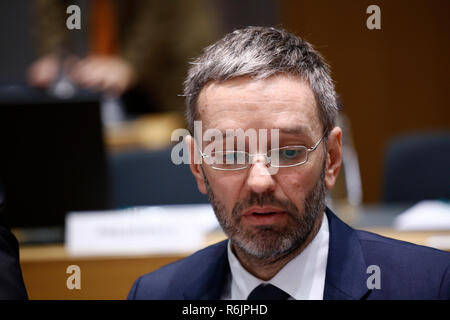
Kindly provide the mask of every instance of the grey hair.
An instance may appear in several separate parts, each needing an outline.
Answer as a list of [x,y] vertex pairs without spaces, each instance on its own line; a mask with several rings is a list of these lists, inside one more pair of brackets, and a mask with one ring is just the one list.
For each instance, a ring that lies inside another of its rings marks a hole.
[[313,48],[311,44],[293,34],[281,29],[270,27],[252,27],[237,30],[226,35],[220,40],[204,49],[203,54],[193,61],[184,84],[184,94],[187,108],[186,113],[188,128],[192,134],[194,120],[198,120],[199,116],[196,105],[201,89],[210,81],[222,82],[236,77],[249,76],[257,80],[264,79],[276,74],[284,73],[301,77],[307,81],[315,95],[319,108],[319,116],[324,128],[327,132],[335,126],[336,119],[338,112],[338,99],[330,73],[329,67],[321,55]]

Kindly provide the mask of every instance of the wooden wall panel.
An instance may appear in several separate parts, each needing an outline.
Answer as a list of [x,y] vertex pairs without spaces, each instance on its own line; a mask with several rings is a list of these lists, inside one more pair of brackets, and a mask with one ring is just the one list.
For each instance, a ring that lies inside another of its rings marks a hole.
[[[363,184],[364,202],[377,202],[380,198],[382,180],[384,149],[389,139],[398,134],[421,130],[429,130],[450,129],[449,57],[450,53],[450,0],[393,1],[315,0],[316,1],[282,0],[281,4],[282,26],[298,34],[315,45],[331,65],[338,92],[343,100],[344,112],[350,119],[353,131],[355,144],[359,157]],[[381,9],[381,30],[369,30],[366,26],[366,8],[372,4],[377,4]]]

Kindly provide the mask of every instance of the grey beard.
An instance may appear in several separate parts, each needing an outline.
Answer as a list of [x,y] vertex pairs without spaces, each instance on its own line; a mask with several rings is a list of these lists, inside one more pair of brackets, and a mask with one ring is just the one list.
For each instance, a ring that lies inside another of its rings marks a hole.
[[[284,256],[301,247],[312,232],[316,232],[319,230],[313,230],[316,220],[324,211],[326,206],[325,201],[326,190],[324,185],[325,163],[324,163],[320,177],[313,188],[307,195],[304,202],[302,215],[295,205],[288,200],[281,200],[277,199],[270,193],[251,193],[248,199],[240,200],[233,208],[231,218],[227,214],[225,208],[217,199],[211,189],[205,175],[205,184],[207,189],[209,200],[213,207],[216,216],[225,234],[229,237],[233,244],[240,248],[244,253],[260,261],[267,261]],[[241,215],[244,209],[254,205],[273,205],[284,209],[288,216],[289,221],[285,227],[271,226],[257,226],[251,229],[244,230],[240,225]]]

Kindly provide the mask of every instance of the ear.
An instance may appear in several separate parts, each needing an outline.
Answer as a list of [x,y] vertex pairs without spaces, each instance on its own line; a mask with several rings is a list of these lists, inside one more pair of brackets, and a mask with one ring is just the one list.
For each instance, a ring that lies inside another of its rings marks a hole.
[[328,137],[327,144],[327,151],[326,168],[324,180],[326,189],[330,190],[334,187],[342,162],[342,131],[340,127],[334,127],[330,132]]
[[[203,171],[201,167],[201,164],[196,163],[196,159],[202,158],[198,155],[199,151],[197,146],[195,145],[196,143],[194,139],[191,135],[186,135],[185,140],[186,144],[189,151],[189,163],[190,169],[197,183],[198,188],[199,190],[202,194],[206,194],[208,192],[207,191],[204,179]],[[197,156],[194,154],[197,153]]]

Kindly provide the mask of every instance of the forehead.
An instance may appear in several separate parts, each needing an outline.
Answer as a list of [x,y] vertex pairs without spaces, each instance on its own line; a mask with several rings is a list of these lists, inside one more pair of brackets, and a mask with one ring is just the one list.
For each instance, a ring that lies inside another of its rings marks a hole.
[[246,77],[236,78],[222,82],[210,82],[202,88],[198,98],[197,106],[200,119],[203,123],[204,128],[216,128],[220,130],[233,129],[277,129],[295,132],[299,128],[306,134],[310,135],[321,130],[321,126],[314,94],[307,82],[299,77],[284,75],[276,75],[265,79],[257,80]]

